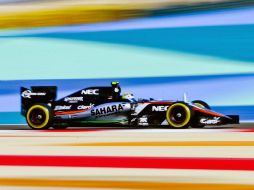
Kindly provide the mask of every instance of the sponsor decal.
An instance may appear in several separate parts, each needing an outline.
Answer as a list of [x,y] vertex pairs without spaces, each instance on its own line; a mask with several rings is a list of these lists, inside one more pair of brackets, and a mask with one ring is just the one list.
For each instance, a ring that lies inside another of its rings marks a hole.
[[22,92],[21,96],[24,98],[31,98],[31,96],[44,96],[47,94],[43,92],[31,92],[31,90],[27,90],[23,92]]
[[83,110],[90,109],[94,107],[94,104],[90,103],[90,105],[80,105],[76,108],[79,110]]
[[148,118],[146,117],[141,117],[140,119],[139,117],[139,122],[142,123],[147,123],[148,121],[147,122]]
[[118,112],[123,110],[123,108],[124,110],[123,105],[119,104],[117,105],[113,105],[100,108],[92,110],[91,111],[91,115],[94,116],[106,115]]
[[99,89],[88,89],[86,90],[82,90],[81,93],[83,95],[99,95],[99,91],[98,93]]
[[63,99],[65,100],[63,101],[71,103],[75,103],[79,101],[83,101],[83,97],[67,97]]
[[205,124],[218,124],[220,121],[220,117],[214,117],[213,119],[203,118],[200,120],[200,123]]
[[147,116],[142,116],[144,117],[139,118],[139,122],[138,125],[142,125],[143,126],[148,125],[148,120]]
[[134,118],[130,121],[133,122],[137,120],[137,118]]
[[167,111],[167,110],[169,106],[152,106],[152,111]]
[[61,106],[63,105],[59,106],[56,106],[54,110],[57,110],[55,111],[60,110],[70,110],[72,105],[67,106],[65,105]]

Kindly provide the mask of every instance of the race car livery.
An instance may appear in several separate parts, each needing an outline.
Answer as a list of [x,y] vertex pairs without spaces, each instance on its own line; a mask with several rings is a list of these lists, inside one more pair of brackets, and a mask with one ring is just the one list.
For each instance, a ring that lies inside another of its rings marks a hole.
[[136,100],[132,93],[125,93],[121,94],[121,89],[118,82],[112,82],[111,86],[93,87],[84,88],[74,93],[60,99],[56,101],[57,87],[53,86],[34,86],[30,89],[21,87],[21,113],[26,119],[29,126],[33,129],[47,129],[50,127],[57,129],[63,129],[70,126],[90,126],[94,125],[98,126],[117,125],[138,127],[155,126],[160,126],[174,128],[186,128],[190,127],[197,128],[201,128],[207,125],[214,125],[235,124],[239,123],[239,115],[224,115],[211,110],[210,106],[203,101],[197,100],[190,102],[184,97],[184,101],[173,101],[148,99],[150,100],[142,99]]

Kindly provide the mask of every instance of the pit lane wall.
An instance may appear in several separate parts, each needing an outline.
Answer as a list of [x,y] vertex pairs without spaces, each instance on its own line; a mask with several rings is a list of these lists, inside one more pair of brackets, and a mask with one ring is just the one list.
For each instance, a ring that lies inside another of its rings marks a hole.
[[254,17],[254,8],[250,6],[238,8],[214,10],[160,16],[94,24],[20,30],[0,31],[1,68],[0,73],[0,123],[10,124],[17,123],[25,123],[24,119],[19,115],[20,105],[19,86],[44,85],[57,85],[59,88],[58,99],[74,91],[87,86],[102,85],[109,85],[111,81],[120,81],[123,91],[131,91],[139,98],[174,99],[182,100],[183,93],[187,91],[189,100],[201,99],[213,106],[215,110],[228,114],[240,114],[242,121],[249,121],[254,120],[253,110],[254,100],[253,96],[254,92],[253,86],[254,78],[254,62],[253,45],[254,21],[248,18]]

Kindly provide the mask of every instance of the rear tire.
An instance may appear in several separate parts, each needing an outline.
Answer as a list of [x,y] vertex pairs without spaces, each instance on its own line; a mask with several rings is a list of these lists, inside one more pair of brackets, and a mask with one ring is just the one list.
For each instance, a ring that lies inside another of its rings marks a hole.
[[189,106],[183,102],[179,102],[172,104],[168,109],[166,113],[166,118],[169,124],[172,128],[181,129],[188,128],[191,122],[192,118],[192,112]]
[[52,109],[48,105],[44,104],[36,104],[32,106],[28,109],[26,116],[26,119],[28,124],[31,129],[39,130],[48,129],[52,123],[53,118]]

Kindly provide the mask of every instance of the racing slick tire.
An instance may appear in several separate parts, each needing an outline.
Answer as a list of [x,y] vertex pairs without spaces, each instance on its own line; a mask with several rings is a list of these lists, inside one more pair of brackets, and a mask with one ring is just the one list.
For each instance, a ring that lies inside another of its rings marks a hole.
[[37,130],[40,130],[47,129],[51,126],[53,118],[52,109],[48,105],[44,104],[36,104],[32,106],[28,109],[26,116],[26,119],[28,124],[30,128]]
[[210,110],[211,108],[207,103],[201,100],[196,100],[191,102],[197,106],[202,107],[200,108],[205,108]]
[[[210,111],[211,108],[207,103],[201,100],[194,100],[196,101],[192,101],[192,103],[199,107],[209,109]],[[193,128],[203,128],[206,126],[203,124],[197,124],[200,122],[196,121],[193,121],[192,125],[190,126]]]
[[190,108],[186,103],[182,102],[177,102],[173,104],[168,108],[168,109],[166,113],[166,118],[171,128],[181,129],[188,128],[191,122],[192,118],[192,111]]

